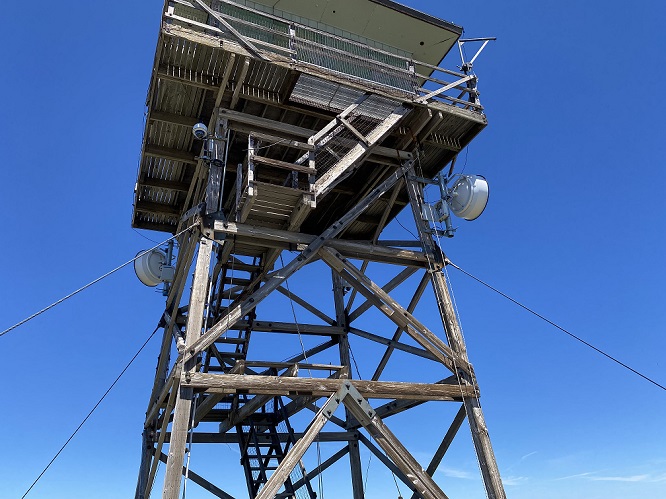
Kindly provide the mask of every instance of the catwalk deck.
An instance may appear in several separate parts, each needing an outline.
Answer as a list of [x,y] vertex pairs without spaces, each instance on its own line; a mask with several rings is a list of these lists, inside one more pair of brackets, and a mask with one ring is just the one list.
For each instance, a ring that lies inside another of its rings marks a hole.
[[[206,164],[197,157],[202,153],[202,142],[194,139],[190,128],[199,121],[213,125],[215,110],[228,122],[229,140],[227,168],[222,189],[222,206],[230,213],[237,209],[239,181],[248,184],[246,176],[239,180],[238,164],[247,171],[249,133],[258,134],[254,182],[257,195],[241,222],[273,228],[299,230],[316,235],[393,172],[399,163],[419,153],[418,167],[426,177],[434,176],[487,125],[472,78],[429,97],[445,83],[433,77],[444,73],[455,83],[470,77],[417,62],[407,56],[390,54],[385,48],[368,48],[323,32],[224,2],[217,2],[220,11],[205,12],[196,2],[168,2],[162,23],[147,103],[148,111],[132,216],[133,227],[175,233],[184,214],[203,200]],[[386,224],[408,203],[404,189],[397,194],[386,218],[387,196],[375,202],[341,237],[353,239],[371,239],[380,224]],[[315,168],[315,181],[329,185],[317,191],[307,212],[297,209],[301,194],[313,190],[307,184],[307,172],[297,171],[296,178],[287,165],[307,167]],[[320,137],[314,162],[303,161],[308,140],[333,123],[337,124],[326,137]],[[347,114],[346,125],[337,118],[361,99],[367,99]],[[220,19],[234,26],[239,38],[221,24]],[[337,162],[346,156],[350,165],[335,168]]]

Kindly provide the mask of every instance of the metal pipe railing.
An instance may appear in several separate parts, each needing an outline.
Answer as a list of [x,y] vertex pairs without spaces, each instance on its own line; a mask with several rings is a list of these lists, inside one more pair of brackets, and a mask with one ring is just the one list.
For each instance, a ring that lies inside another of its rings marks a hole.
[[[268,54],[285,54],[298,64],[311,65],[349,77],[366,81],[411,95],[413,101],[423,103],[429,100],[435,100],[459,107],[480,111],[483,107],[479,103],[475,77],[468,80],[465,86],[454,83],[468,75],[411,58],[405,55],[389,51],[292,21],[227,0],[215,0],[211,8],[249,42],[257,45]],[[172,20],[188,24],[187,18],[201,18],[189,20],[189,26],[207,29],[202,21],[204,12],[196,2],[185,0],[166,0],[165,16]],[[209,15],[205,22],[213,35],[234,40],[238,35],[229,33]],[[451,82],[435,77],[437,73],[453,76],[455,80]],[[415,68],[431,70],[430,74],[422,74]],[[429,83],[432,88],[423,87],[424,83]],[[468,100],[461,99],[466,94]]]

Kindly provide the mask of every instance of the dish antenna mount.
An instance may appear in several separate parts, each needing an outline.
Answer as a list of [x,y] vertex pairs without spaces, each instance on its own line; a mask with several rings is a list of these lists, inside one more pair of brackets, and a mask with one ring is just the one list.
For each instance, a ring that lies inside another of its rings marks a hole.
[[165,295],[168,293],[169,285],[174,279],[175,269],[171,264],[173,252],[173,241],[170,241],[166,250],[156,248],[148,251],[142,251],[138,253],[139,257],[134,260],[134,270],[139,280],[145,285],[150,287],[154,287],[161,283],[165,284],[163,292]]
[[[443,234],[447,237],[453,237],[455,230],[452,225],[451,218],[451,213],[465,220],[471,221],[479,217],[485,209],[489,198],[489,189],[487,180],[482,175],[469,175],[457,174],[450,178],[440,174],[437,182],[440,188],[441,199],[434,203],[424,203],[422,209],[422,215],[425,220],[432,222],[444,222],[446,227]],[[452,179],[456,179],[450,187],[447,185]]]

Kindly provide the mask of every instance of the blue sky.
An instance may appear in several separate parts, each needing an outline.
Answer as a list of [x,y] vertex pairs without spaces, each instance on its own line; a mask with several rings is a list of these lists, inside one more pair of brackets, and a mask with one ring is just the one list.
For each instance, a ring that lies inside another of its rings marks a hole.
[[[410,0],[406,4],[466,27],[466,36],[498,36],[474,64],[489,125],[468,149],[466,172],[484,174],[492,189],[488,209],[475,223],[460,222],[456,237],[443,248],[455,263],[661,383],[666,383],[663,354],[666,348],[664,295],[666,240],[663,230],[666,141],[663,52],[665,7],[659,2],[535,2],[525,1],[460,3]],[[5,4],[0,40],[5,60],[1,77],[0,150],[3,180],[0,184],[3,242],[0,299],[4,307],[1,330],[134,256],[166,235],[133,231],[130,226],[134,183],[142,135],[144,106],[162,5],[160,1],[97,3],[66,0],[57,4],[40,1]],[[486,418],[508,496],[514,499],[666,498],[666,394],[450,268],[450,275],[469,351],[479,379]],[[157,324],[163,304],[161,295],[139,284],[130,267],[0,339],[1,365],[0,497],[19,498]],[[141,425],[154,373],[158,345],[155,339],[28,497],[40,498],[128,497],[133,494],[139,459]],[[468,433],[463,429],[437,474],[451,498],[484,498]],[[392,426],[426,462],[437,444],[422,428],[426,413],[416,412]],[[368,497],[397,496],[390,475],[371,462]],[[215,452],[237,463],[236,451],[225,446]],[[402,238],[410,236],[395,224],[389,234]],[[192,484],[187,497],[204,497]],[[406,225],[412,216],[404,212],[398,217]],[[293,288],[306,286],[294,276]],[[442,420],[453,416],[440,408]],[[420,317],[429,315],[426,302]]]

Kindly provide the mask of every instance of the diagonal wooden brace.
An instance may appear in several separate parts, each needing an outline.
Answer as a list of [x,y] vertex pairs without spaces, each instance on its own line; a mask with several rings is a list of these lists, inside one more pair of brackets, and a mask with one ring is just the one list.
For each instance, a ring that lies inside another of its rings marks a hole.
[[331,395],[316,415],[304,434],[289,451],[265,485],[261,489],[255,499],[273,499],[288,477],[296,465],[301,459],[330,417],[335,411],[339,405],[344,393],[340,393],[345,389],[341,388],[339,391]]
[[342,402],[352,415],[364,426],[386,454],[406,476],[414,489],[425,499],[448,499],[446,495],[394,435],[377,415],[368,402],[355,387],[352,381],[346,381],[339,390],[330,397],[318,412],[303,436],[292,448],[256,497],[256,499],[271,499],[276,495],[297,463],[300,461],[323,427]]
[[390,430],[353,385],[351,382],[345,384],[347,391],[342,401],[349,411],[368,431],[372,437],[387,455],[411,482],[415,490],[425,499],[449,499],[446,495]]
[[380,197],[391,189],[402,176],[402,169],[398,169],[381,184],[312,242],[295,258],[283,268],[273,273],[263,286],[253,293],[242,302],[234,307],[227,315],[189,346],[183,357],[186,363],[190,361],[202,351],[210,346],[236,322],[246,315],[252,310],[272,292],[282,285],[284,281],[316,257],[319,249],[329,240],[336,237],[364,211],[369,206]]
[[339,254],[330,248],[323,247],[318,251],[323,260],[337,272],[353,287],[381,310],[385,315],[403,329],[424,348],[434,355],[456,375],[458,367],[470,375],[473,369],[468,362],[456,353],[438,337],[386,293],[383,289],[368,278]]

